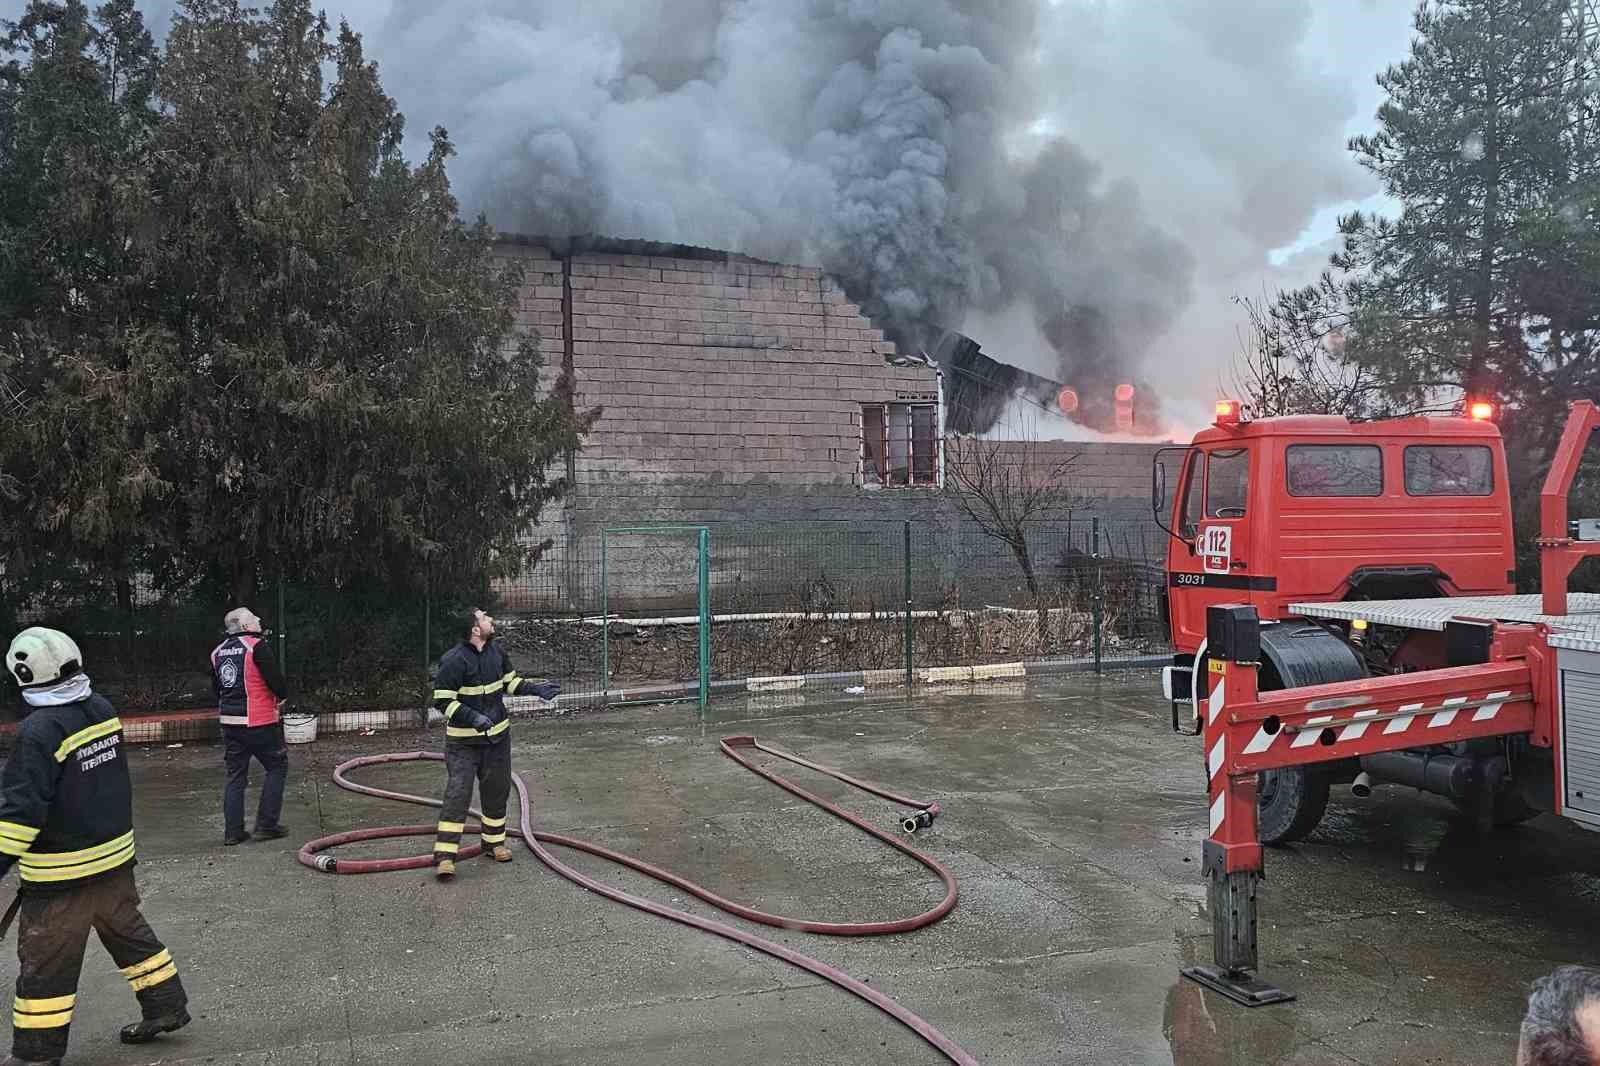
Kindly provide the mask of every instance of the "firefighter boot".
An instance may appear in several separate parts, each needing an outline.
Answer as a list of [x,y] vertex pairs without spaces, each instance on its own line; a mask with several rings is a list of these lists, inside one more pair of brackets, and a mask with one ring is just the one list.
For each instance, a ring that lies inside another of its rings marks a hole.
[[46,1060],[30,1060],[19,1058],[13,1054],[0,1061],[0,1066],[60,1066],[62,1060],[58,1058]]
[[448,881],[453,880],[455,873],[455,861],[448,859],[442,859],[437,862],[435,866],[435,876],[440,881]]
[[185,1008],[178,1007],[154,1018],[148,1018],[123,1027],[119,1034],[122,1044],[142,1044],[152,1041],[162,1034],[174,1031],[188,1025],[192,1019]]
[[490,858],[499,863],[508,863],[513,861],[513,855],[510,849],[504,843],[485,847],[483,855]]

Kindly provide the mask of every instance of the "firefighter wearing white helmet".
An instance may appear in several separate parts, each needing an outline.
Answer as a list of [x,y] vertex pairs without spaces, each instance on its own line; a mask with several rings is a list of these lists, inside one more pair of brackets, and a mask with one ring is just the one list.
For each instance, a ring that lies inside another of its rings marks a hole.
[[60,1062],[66,1047],[89,930],[93,928],[141,1002],[142,1020],[124,1027],[119,1035],[124,1043],[143,1043],[188,1024],[187,998],[172,958],[141,915],[133,873],[135,861],[130,778],[122,747],[122,726],[113,707],[92,690],[78,645],[64,632],[33,627],[15,637],[5,655],[4,668],[21,689],[25,710],[13,750],[0,775],[0,877],[18,865],[21,882],[18,896],[0,926],[0,936],[13,917],[19,917],[19,967],[14,1004],[12,1053],[0,1066]]

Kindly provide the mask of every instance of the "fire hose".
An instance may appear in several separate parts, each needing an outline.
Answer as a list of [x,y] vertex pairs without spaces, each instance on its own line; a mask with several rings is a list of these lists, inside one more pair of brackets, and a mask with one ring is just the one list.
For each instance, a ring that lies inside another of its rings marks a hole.
[[[957,1066],[976,1066],[976,1060],[928,1022],[879,991],[824,962],[741,929],[651,901],[595,880],[558,859],[545,845],[564,847],[588,853],[682,890],[727,913],[767,926],[835,936],[874,936],[908,932],[931,925],[950,913],[957,901],[957,882],[938,862],[842,808],[750,760],[743,752],[758,751],[803,766],[895,803],[914,808],[901,822],[908,832],[930,825],[940,811],[939,805],[901,796],[743,735],[722,739],[719,749],[743,767],[916,860],[939,877],[946,891],[938,905],[915,916],[891,921],[850,923],[818,921],[772,914],[739,904],[683,877],[639,859],[578,838],[533,829],[528,787],[519,773],[511,775],[520,807],[520,826],[513,831],[543,864],[564,878],[596,894],[634,908],[742,944],[811,973],[865,1001],[921,1037]],[[328,853],[333,848],[365,841],[406,836],[434,836],[436,825],[410,825],[353,830],[309,841],[296,856],[304,866],[331,873],[356,874],[428,868],[434,863],[431,855],[365,860],[340,859]],[[420,761],[444,761],[442,753],[417,751],[352,758],[336,767],[333,780],[343,789],[378,798],[433,807],[443,806],[440,800],[363,785],[348,778],[349,772],[369,766]],[[462,846],[458,858],[465,859],[481,854],[482,844]],[[479,833],[480,826],[470,825],[467,834]],[[472,808],[470,815],[481,818],[481,812]]]

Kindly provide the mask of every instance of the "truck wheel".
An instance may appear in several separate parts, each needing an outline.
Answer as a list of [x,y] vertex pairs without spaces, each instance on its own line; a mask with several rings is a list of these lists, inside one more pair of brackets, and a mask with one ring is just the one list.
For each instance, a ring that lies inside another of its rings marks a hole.
[[[1311,623],[1285,623],[1261,628],[1263,664],[1258,689],[1263,692],[1357,679],[1366,676],[1365,666],[1350,646]],[[1263,845],[1274,846],[1292,843],[1312,833],[1323,817],[1329,796],[1330,779],[1327,769],[1295,767],[1258,774],[1258,838]]]
[[1301,767],[1262,772],[1258,776],[1258,838],[1263,845],[1275,846],[1298,841],[1311,833],[1322,819],[1329,797],[1329,779],[1325,773]]

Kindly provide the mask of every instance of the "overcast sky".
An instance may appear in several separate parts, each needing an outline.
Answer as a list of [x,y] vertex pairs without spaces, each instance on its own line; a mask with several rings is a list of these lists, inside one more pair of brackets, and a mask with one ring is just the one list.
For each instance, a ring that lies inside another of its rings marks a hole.
[[[1413,0],[994,0],[974,41],[996,64],[1028,64],[1026,105],[1034,120],[1011,132],[1017,139],[1061,134],[1098,168],[1099,187],[1130,183],[1113,203],[1186,245],[1193,263],[1187,294],[1155,340],[1140,334],[1146,368],[1171,384],[1170,406],[1207,409],[1238,347],[1235,297],[1313,279],[1326,260],[1338,213],[1381,204],[1374,181],[1354,164],[1344,145],[1349,134],[1369,130],[1380,98],[1373,76],[1408,53]],[[774,65],[810,56],[774,31],[746,36],[729,9],[784,12],[794,0],[592,0],[580,6],[565,0],[341,0],[326,7],[331,18],[347,17],[383,68],[385,85],[406,113],[413,157],[420,155],[428,128],[445,124],[462,151],[452,175],[469,206],[488,205],[519,163],[506,159],[543,135],[538,118],[601,78],[648,71],[653,79],[645,92],[670,95],[676,63],[713,63],[715,93],[751,92],[725,54],[731,40],[774,49]],[[600,213],[600,224],[640,231],[614,234],[706,243],[719,234],[714,224],[679,224],[696,213],[694,204],[675,204],[670,225],[650,212],[650,188],[617,180],[628,214]],[[900,15],[932,43],[943,27],[926,26],[931,8],[965,9],[974,0],[847,0],[881,20]],[[143,7],[160,37],[173,4],[170,0],[148,0]],[[967,326],[987,348],[1020,346],[1012,338],[980,335],[986,317],[974,314]],[[696,173],[670,196],[688,196],[700,184],[723,179]],[[641,159],[620,169],[636,173],[677,162]],[[0,17],[16,17],[23,0],[0,0]],[[768,233],[745,250],[759,254],[779,239]],[[1136,287],[1144,272],[1129,270],[1117,284]],[[613,134],[626,152],[635,128]],[[740,205],[758,217],[770,204]],[[1024,51],[1006,34],[1027,34]],[[678,86],[677,96],[693,99],[695,88]],[[736,143],[729,152],[748,156],[753,149]]]

